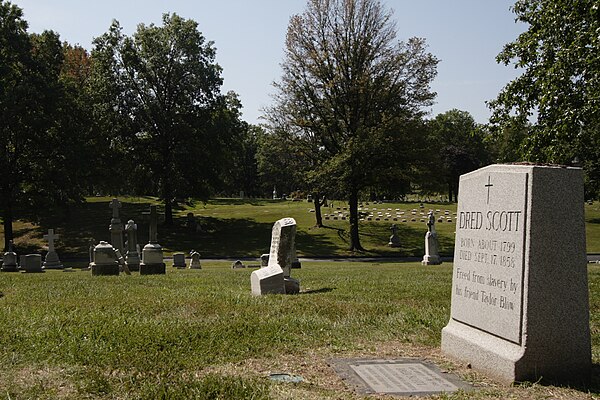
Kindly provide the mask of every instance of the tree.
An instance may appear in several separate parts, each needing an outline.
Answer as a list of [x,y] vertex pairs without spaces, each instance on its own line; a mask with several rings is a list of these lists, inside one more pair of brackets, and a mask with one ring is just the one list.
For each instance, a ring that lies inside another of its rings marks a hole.
[[[212,42],[206,42],[195,21],[184,19],[175,14],[163,14],[163,26],[140,24],[132,37],[124,35],[118,22],[114,21],[108,32],[95,40],[92,54],[94,81],[97,93],[97,111],[113,139],[113,147],[121,149],[134,160],[132,174],[138,175],[137,182],[148,190],[157,191],[165,206],[165,224],[172,224],[172,202],[177,198],[192,196],[205,197],[218,176],[231,130],[231,123],[226,121],[231,115],[231,102],[219,92],[222,82],[221,69],[215,62],[216,51]],[[223,130],[223,124],[230,124]]]
[[[291,18],[286,39],[286,48],[281,81],[275,85],[277,89],[273,111],[288,126],[295,127],[298,137],[315,138],[327,156],[318,171],[327,176],[335,177],[340,191],[348,198],[350,214],[350,250],[362,250],[359,237],[358,214],[359,191],[368,185],[380,169],[392,168],[394,164],[400,172],[408,168],[397,159],[402,153],[389,154],[385,149],[393,147],[397,140],[408,134],[423,114],[422,108],[431,104],[435,95],[428,86],[436,74],[437,59],[425,51],[424,39],[412,38],[405,43],[396,40],[396,28],[390,11],[386,11],[380,2],[375,0],[309,0],[305,12]],[[410,146],[403,151],[410,153]]]
[[23,19],[22,10],[8,2],[0,1],[0,171],[0,205],[4,226],[5,248],[13,237],[12,225],[18,205],[27,204],[29,214],[34,216],[56,204],[64,205],[81,199],[81,189],[84,184],[77,179],[78,165],[82,158],[80,152],[84,152],[85,134],[77,131],[78,136],[72,135],[78,125],[71,117],[71,113],[77,114],[74,105],[63,80],[64,50],[58,35],[50,31],[31,35],[27,33],[27,23]]
[[520,35],[515,41],[508,43],[497,57],[497,61],[506,65],[513,63],[515,67],[523,69],[523,74],[506,85],[495,100],[489,102],[493,112],[491,122],[498,125],[514,123],[514,118],[523,121],[529,118],[536,121],[524,143],[524,155],[528,161],[549,162],[568,164],[577,156],[584,162],[587,155],[586,145],[594,141],[600,119],[600,42],[597,35],[600,30],[600,8],[596,0],[518,0],[512,8],[516,15],[516,19],[529,25],[528,30]]
[[438,115],[429,122],[434,152],[440,156],[439,162],[436,166],[438,169],[437,176],[442,178],[447,188],[449,201],[457,201],[458,189],[460,175],[470,172],[491,162],[492,158],[486,147],[484,128],[477,124],[469,112],[454,109]]

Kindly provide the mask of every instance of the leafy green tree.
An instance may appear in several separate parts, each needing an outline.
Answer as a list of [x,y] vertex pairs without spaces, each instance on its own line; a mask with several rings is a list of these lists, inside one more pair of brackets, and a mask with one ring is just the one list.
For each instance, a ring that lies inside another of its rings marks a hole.
[[[436,74],[437,59],[427,52],[424,39],[413,38],[405,42],[398,41],[391,11],[387,11],[378,0],[309,0],[304,13],[291,18],[288,28],[282,79],[276,85],[275,107],[280,119],[286,119],[285,125],[292,126],[298,130],[298,135],[314,136],[327,156],[319,168],[325,175],[336,178],[340,191],[348,199],[350,215],[350,250],[362,250],[359,237],[358,208],[359,192],[370,184],[380,169],[390,169],[395,164],[398,171],[408,167],[397,164],[398,160],[386,150],[407,133],[423,115],[422,108],[431,104],[435,95],[428,86]],[[402,150],[409,154],[411,146]]]
[[76,100],[77,94],[70,90],[65,79],[65,51],[57,34],[48,30],[40,34],[27,34],[27,22],[23,19],[22,10],[8,2],[0,1],[0,171],[0,205],[4,226],[5,248],[13,237],[12,223],[18,212],[36,216],[54,205],[65,205],[81,199],[84,182],[78,179],[80,168],[86,148],[86,134],[80,130]]
[[237,111],[233,99],[220,93],[222,82],[221,69],[215,62],[216,51],[212,42],[206,42],[195,21],[184,19],[175,14],[163,14],[163,26],[140,24],[132,37],[124,35],[118,22],[114,21],[108,32],[94,40],[93,61],[93,85],[96,89],[97,112],[112,139],[112,146],[130,159],[131,173],[137,177],[137,184],[146,190],[156,191],[165,204],[165,224],[171,224],[174,199],[192,196],[206,197],[217,181],[223,164],[227,159],[224,155],[230,139],[237,131],[231,119]]
[[457,201],[459,179],[461,175],[481,167],[491,162],[492,157],[485,143],[486,135],[483,127],[477,124],[469,112],[454,109],[438,115],[429,122],[432,139],[432,150],[439,155],[439,162],[434,164],[437,170],[437,176],[443,178],[443,182],[447,187],[449,201]]
[[583,162],[588,154],[586,146],[594,140],[600,120],[600,42],[598,33],[600,29],[600,7],[597,0],[517,0],[513,7],[517,20],[528,24],[529,28],[514,41],[507,44],[497,58],[498,62],[524,69],[522,75],[507,84],[490,105],[493,111],[491,122],[500,125],[514,123],[513,118],[524,120],[531,119],[535,121],[524,143],[524,155],[527,160],[540,162],[569,163],[578,156]]

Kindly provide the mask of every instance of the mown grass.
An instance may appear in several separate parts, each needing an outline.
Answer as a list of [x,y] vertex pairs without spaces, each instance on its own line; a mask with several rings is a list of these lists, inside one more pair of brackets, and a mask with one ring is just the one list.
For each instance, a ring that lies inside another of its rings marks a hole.
[[[232,271],[228,263],[204,261],[203,270],[174,270],[170,266],[165,276],[144,276],[92,277],[89,272],[66,273],[53,271],[38,275],[4,273],[0,275],[0,370],[0,398],[79,399],[182,399],[359,398],[336,377],[328,363],[330,358],[407,356],[431,358],[447,369],[454,369],[465,378],[486,387],[471,394],[459,394],[444,398],[546,398],[552,393],[571,398],[589,398],[585,392],[600,393],[600,379],[596,377],[593,385],[585,390],[550,387],[507,387],[493,383],[444,359],[439,353],[440,333],[449,318],[451,265],[425,267],[415,263],[363,263],[355,262],[305,263],[293,275],[301,280],[302,293],[296,296],[250,296],[250,269]],[[593,264],[590,268],[591,322],[594,363],[600,363],[600,267]],[[306,382],[299,384],[276,384],[265,378],[271,372],[289,372],[303,376]]]
[[[205,203],[197,202],[192,205],[182,204],[176,208],[174,225],[170,227],[159,226],[159,240],[166,254],[181,251],[187,253],[194,248],[206,257],[254,258],[269,250],[271,227],[278,218],[293,217],[297,222],[297,249],[300,256],[316,257],[339,256],[423,256],[424,238],[427,228],[419,213],[437,209],[442,216],[447,209],[453,214],[456,210],[456,204],[425,203],[422,210],[417,203],[388,203],[381,205],[368,204],[369,209],[376,207],[380,210],[399,209],[408,214],[413,209],[419,210],[415,222],[387,221],[363,221],[360,226],[361,242],[367,251],[356,253],[349,252],[348,220],[324,220],[325,227],[317,229],[311,203],[267,200],[214,199]],[[37,223],[25,220],[15,221],[16,248],[19,254],[41,252],[46,244],[42,238],[49,227],[54,229],[62,236],[56,244],[61,258],[87,258],[90,239],[110,241],[109,227],[112,212],[109,207],[110,197],[92,197],[85,204],[74,208],[67,214],[61,212],[51,213]],[[148,241],[148,217],[142,214],[157,200],[150,197],[122,197],[121,201],[123,205],[120,215],[123,223],[133,218],[138,225],[138,240],[142,245]],[[600,252],[600,202],[586,206],[587,252]],[[439,237],[441,255],[453,256],[455,224],[443,222],[435,224]],[[392,249],[387,246],[391,233],[390,228],[393,223],[397,224],[402,247]],[[186,215],[189,211],[194,213],[201,227],[201,232],[191,231],[186,227]],[[323,213],[331,213],[339,207],[343,208],[347,204],[335,200],[334,207],[324,209]],[[3,231],[0,225],[0,240],[3,240]]]

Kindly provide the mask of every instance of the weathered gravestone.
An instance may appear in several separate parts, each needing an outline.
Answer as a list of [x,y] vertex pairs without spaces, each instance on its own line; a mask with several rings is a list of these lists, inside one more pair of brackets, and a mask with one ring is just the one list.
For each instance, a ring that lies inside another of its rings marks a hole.
[[427,224],[428,228],[428,231],[425,236],[425,253],[422,262],[423,265],[438,265],[443,263],[439,255],[439,249],[438,238],[437,233],[435,229],[435,219],[434,215],[431,210],[428,215],[428,220]]
[[143,275],[162,274],[166,274],[166,268],[163,257],[162,247],[158,243],[157,236],[158,218],[157,207],[153,204],[150,208],[149,243],[145,245],[142,251],[142,262],[140,265],[140,274]]
[[54,230],[49,228],[48,234],[43,236],[44,239],[48,241],[48,252],[43,263],[43,269],[62,269],[64,268],[55,249],[54,241],[59,238],[59,234],[54,234]]
[[442,332],[442,348],[443,352],[501,380],[511,382],[543,379],[550,381],[574,382],[587,380],[590,376],[591,354],[583,197],[582,169],[527,165],[493,165],[461,176],[456,233],[452,290],[451,319]]
[[42,256],[39,254],[30,254],[21,257],[21,273],[41,273],[46,272],[42,268]]
[[292,218],[284,218],[276,222],[273,227],[268,265],[252,272],[251,277],[251,286],[253,295],[260,295],[270,293],[280,294],[291,293],[297,293],[299,290],[299,282],[290,277],[291,264],[293,259],[293,253],[296,228],[296,221]]
[[173,256],[173,267],[180,269],[185,269],[186,267],[185,258],[185,254],[183,253],[174,253]]
[[15,251],[14,253],[13,246],[13,242],[12,239],[9,243],[8,251],[4,253],[2,261],[2,266],[0,269],[0,271],[5,272],[18,272],[17,255]]
[[95,246],[94,251],[94,260],[91,264],[91,268],[92,276],[115,275],[119,275],[120,271],[118,257],[114,247],[110,244],[104,241],[100,241],[98,245]]
[[200,257],[200,253],[199,253],[194,250],[193,249],[190,253],[190,259],[189,268],[192,269],[201,269]]

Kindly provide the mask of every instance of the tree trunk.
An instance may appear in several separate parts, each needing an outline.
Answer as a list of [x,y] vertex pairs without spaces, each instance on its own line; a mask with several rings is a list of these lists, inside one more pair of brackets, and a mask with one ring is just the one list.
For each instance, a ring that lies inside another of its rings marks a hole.
[[[8,251],[10,241],[14,240],[14,236],[12,224],[13,222],[12,206],[10,198],[5,198],[3,202],[3,214],[4,240],[4,251]],[[8,191],[4,193],[11,193]]]
[[165,221],[164,225],[167,226],[172,226],[173,224],[172,200],[172,197],[168,197],[164,199],[165,207]]
[[313,193],[313,201],[315,209],[316,225],[318,227],[323,227],[322,217],[321,210],[321,206],[322,204],[320,199],[320,195],[318,192],[314,192],[316,193]]
[[349,201],[350,219],[350,251],[364,251],[364,248],[360,245],[359,228],[358,203],[358,189],[352,189],[350,195]]
[[173,195],[172,191],[171,186],[167,178],[164,182],[163,187],[163,199],[165,206],[165,219],[164,226],[173,226],[173,210],[172,212],[173,204]]

